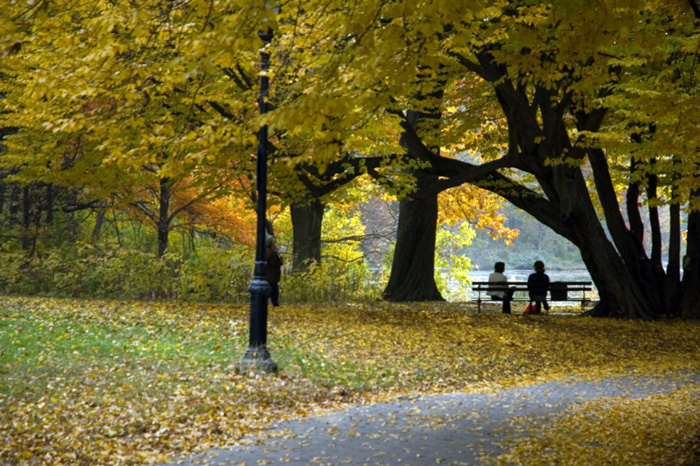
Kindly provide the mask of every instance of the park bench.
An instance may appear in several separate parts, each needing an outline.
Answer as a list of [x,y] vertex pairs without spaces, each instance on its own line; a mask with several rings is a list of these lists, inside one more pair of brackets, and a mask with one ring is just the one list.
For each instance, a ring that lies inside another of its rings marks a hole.
[[[582,313],[587,305],[591,305],[590,294],[593,290],[592,286],[592,282],[574,281],[558,281],[556,282],[550,282],[550,288],[548,294],[548,301],[553,302],[561,301],[572,302],[580,302]],[[506,284],[489,286],[489,282],[472,282],[472,291],[476,298],[478,312],[480,312],[482,302],[502,303],[493,299],[487,294],[488,290],[505,290],[511,288],[515,288],[515,292],[511,302],[530,302],[527,290],[527,282],[510,282]],[[585,295],[589,292],[589,297]]]

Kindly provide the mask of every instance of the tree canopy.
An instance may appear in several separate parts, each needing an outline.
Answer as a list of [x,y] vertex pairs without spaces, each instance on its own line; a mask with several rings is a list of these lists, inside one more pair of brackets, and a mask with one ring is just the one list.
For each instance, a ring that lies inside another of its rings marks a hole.
[[[310,69],[296,82],[300,90],[268,118],[270,124],[285,127],[296,123],[304,109],[322,109],[309,124],[328,131],[352,133],[358,117],[373,114],[398,126],[399,142],[420,171],[439,177],[430,187],[420,187],[422,197],[470,182],[502,196],[578,246],[602,296],[596,314],[649,318],[665,313],[691,313],[697,264],[695,229],[698,186],[698,145],[696,138],[698,19],[696,3],[623,1],[615,2],[458,2],[395,2],[353,9],[333,1],[312,26],[333,33],[318,46]],[[657,209],[666,204],[674,211],[669,264],[663,270]],[[688,209],[687,250],[683,288],[679,276],[680,261],[679,208]],[[480,154],[483,161],[473,164],[443,156],[434,148],[460,146]],[[645,248],[639,204],[646,204],[650,212],[651,249]],[[481,152],[480,137],[499,138],[501,146],[490,144]],[[496,123],[506,131],[490,131],[487,125]],[[323,164],[326,154],[313,154]]]
[[[264,2],[217,1],[147,2],[137,8],[127,2],[51,1],[29,3],[10,1],[1,18],[5,126],[19,127],[0,163],[17,171],[13,179],[84,185],[86,189],[114,191],[123,186],[159,186],[161,208],[165,192],[184,180],[202,196],[250,169],[254,129],[269,124],[278,163],[291,167],[317,166],[305,175],[316,186],[368,173],[398,193],[411,195],[403,217],[416,219],[415,205],[430,205],[425,225],[408,227],[414,234],[427,235],[437,218],[436,194],[469,184],[491,192],[522,209],[578,247],[601,295],[594,314],[650,319],[666,313],[696,318],[700,272],[700,174],[698,168],[698,63],[700,12],[695,2],[619,0],[609,2],[505,0],[451,2],[440,0],[375,2],[300,0],[271,8]],[[262,117],[255,115],[254,77],[261,30],[275,33],[267,51],[272,55],[273,109]],[[671,211],[671,238],[662,245],[658,211],[664,207]],[[688,241],[685,261],[681,261],[682,236]],[[648,209],[649,226],[642,223],[641,206]],[[669,252],[668,264],[662,264],[662,249]],[[689,216],[684,228],[680,221],[682,210]],[[167,208],[157,221],[171,218]]]

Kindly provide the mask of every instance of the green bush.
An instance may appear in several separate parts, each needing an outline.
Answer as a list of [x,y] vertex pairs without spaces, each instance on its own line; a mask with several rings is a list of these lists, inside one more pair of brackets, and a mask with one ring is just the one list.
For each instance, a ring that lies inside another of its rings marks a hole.
[[119,248],[115,245],[100,249],[84,244],[78,244],[75,251],[52,249],[29,257],[21,252],[0,251],[0,261],[5,265],[0,270],[0,293],[17,294],[128,299],[169,299],[223,301],[242,301],[252,276],[253,262],[250,252],[243,248],[224,249],[214,246],[203,246],[185,260],[179,253],[168,253],[159,259],[155,254],[134,249]]
[[226,249],[215,247],[200,248],[186,259],[179,271],[179,285],[177,289],[176,298],[182,300],[242,302],[249,298],[248,287],[252,278],[254,267],[253,255],[250,251],[238,249]]
[[364,301],[378,299],[382,289],[382,284],[373,281],[370,274],[363,263],[341,264],[328,261],[321,264],[311,263],[308,272],[296,272],[283,275],[280,285],[281,301],[293,303],[306,302],[329,302]]
[[[0,293],[11,294],[122,299],[169,299],[242,303],[249,299],[248,288],[253,277],[254,263],[253,252],[244,246],[222,247],[216,245],[200,246],[186,257],[177,252],[170,252],[159,258],[153,253],[131,248],[120,248],[117,244],[105,245],[101,248],[79,243],[75,249],[50,249],[29,257],[22,252],[0,251]],[[281,286],[283,302],[307,302],[364,300],[379,297],[379,284],[373,285],[369,274],[361,261],[348,263],[329,261],[320,266],[312,265],[308,272],[283,275]]]

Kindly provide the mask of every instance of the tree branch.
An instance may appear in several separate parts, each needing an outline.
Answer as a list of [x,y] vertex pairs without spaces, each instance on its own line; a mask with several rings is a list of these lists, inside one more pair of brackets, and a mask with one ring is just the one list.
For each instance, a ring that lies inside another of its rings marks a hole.
[[415,196],[420,198],[432,196],[451,188],[459,186],[463,184],[483,180],[494,173],[498,169],[511,167],[509,155],[496,160],[479,165],[474,165],[463,162],[464,168],[462,172],[447,178],[443,178],[426,188],[422,189],[420,193]]
[[240,66],[241,65],[236,65],[236,69],[240,75],[240,76],[232,69],[227,67],[222,70],[226,76],[233,80],[236,84],[241,90],[247,91],[252,89],[252,83],[248,80]]

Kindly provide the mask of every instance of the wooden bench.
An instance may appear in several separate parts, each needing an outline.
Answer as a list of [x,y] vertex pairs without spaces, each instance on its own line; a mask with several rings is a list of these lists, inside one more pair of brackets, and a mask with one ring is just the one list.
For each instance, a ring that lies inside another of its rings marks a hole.
[[[592,282],[572,281],[557,281],[555,282],[550,282],[550,288],[548,294],[548,301],[552,301],[581,302],[581,311],[584,311],[586,305],[592,304],[591,300],[587,298],[586,293],[592,293]],[[515,292],[511,302],[530,302],[527,287],[527,282],[510,282],[506,284],[492,285],[490,287],[489,282],[472,282],[472,290],[475,294],[478,310],[480,312],[482,302],[502,303],[502,301],[494,300],[486,293],[490,290],[504,291],[511,288],[515,288]]]

